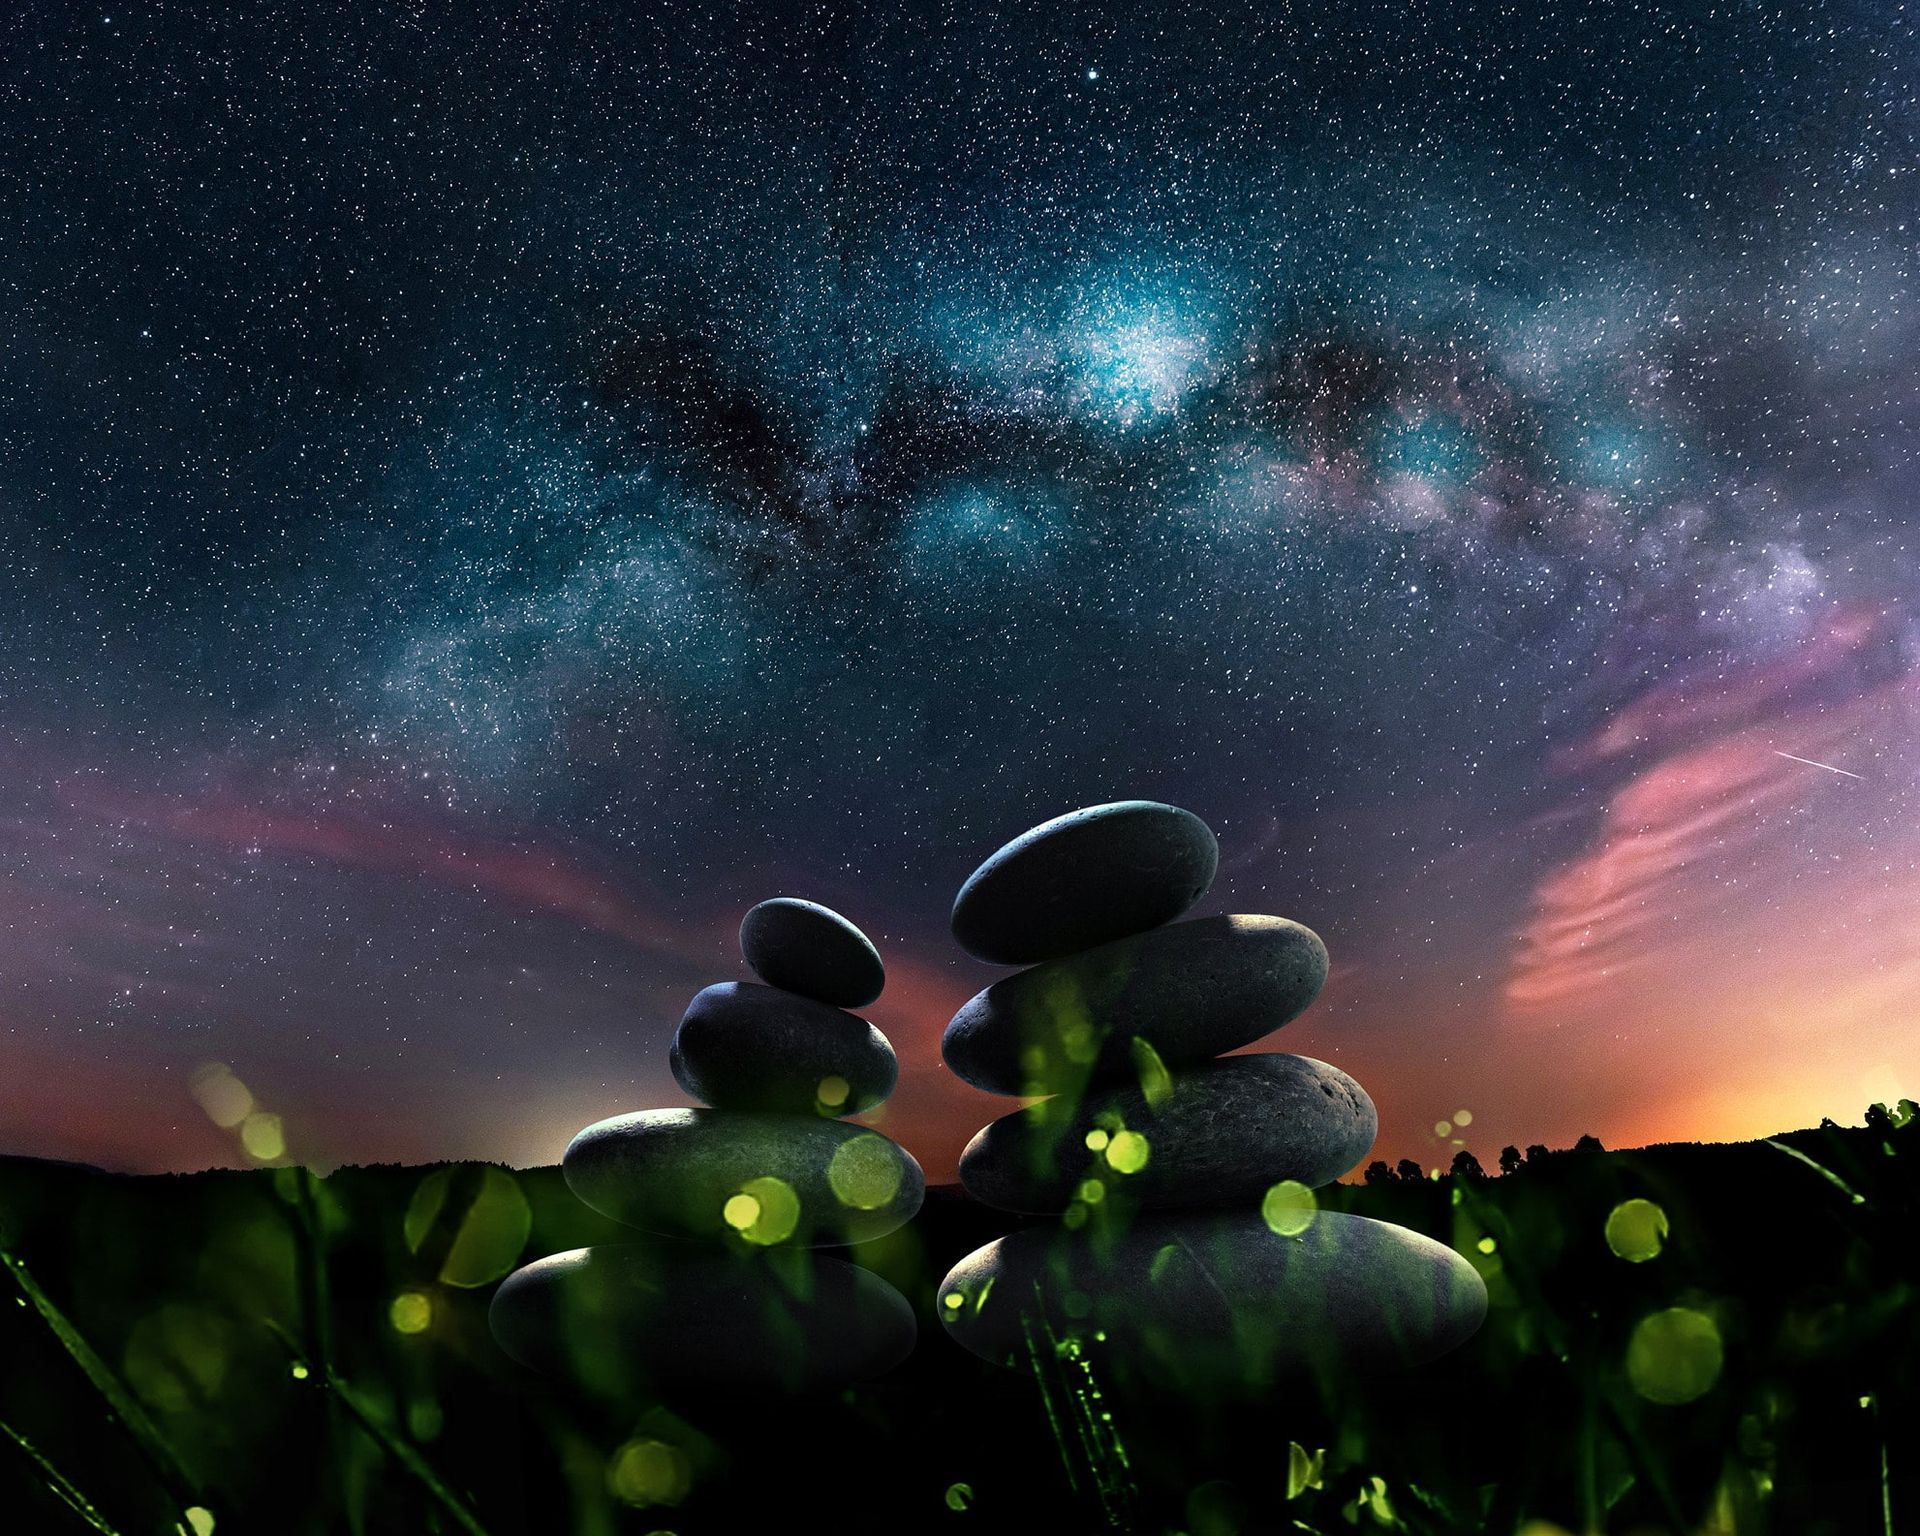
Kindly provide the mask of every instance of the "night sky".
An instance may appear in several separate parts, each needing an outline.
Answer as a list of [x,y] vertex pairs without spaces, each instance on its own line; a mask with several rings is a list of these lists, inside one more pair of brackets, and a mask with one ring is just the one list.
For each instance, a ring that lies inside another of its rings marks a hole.
[[732,935],[753,901],[793,893],[846,911],[880,943],[892,980],[873,1014],[902,1053],[902,1088],[876,1120],[946,1179],[965,1136],[1011,1104],[966,1090],[937,1064],[946,1017],[997,972],[956,949],[945,910],[974,863],[1025,826],[1085,803],[1148,796],[1193,808],[1220,834],[1222,873],[1200,911],[1278,912],[1317,928],[1335,959],[1322,1002],[1270,1043],[1336,1061],[1375,1095],[1383,1155],[1444,1164],[1454,1148],[1761,1135],[1920,1091],[1920,586],[1914,566],[1920,436],[1920,46],[1894,4],[1369,4],[775,7],[352,4],[26,4],[0,48],[0,1149],[149,1170],[247,1161],[232,1120],[250,1105],[253,1149],[319,1163],[477,1156],[544,1164],[590,1119],[683,1098],[665,1069],[670,1031],[700,985],[744,976]]

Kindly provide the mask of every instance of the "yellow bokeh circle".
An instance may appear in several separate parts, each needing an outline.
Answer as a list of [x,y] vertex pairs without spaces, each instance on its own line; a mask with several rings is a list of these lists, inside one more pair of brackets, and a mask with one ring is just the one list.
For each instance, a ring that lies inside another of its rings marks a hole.
[[1296,1180],[1283,1180],[1270,1188],[1263,1199],[1261,1213],[1268,1227],[1278,1235],[1293,1236],[1305,1231],[1314,1221],[1317,1210],[1317,1199],[1312,1189]]
[[900,1158],[891,1142],[876,1133],[864,1133],[844,1143],[834,1153],[828,1168],[828,1182],[836,1198],[849,1208],[866,1211],[878,1210],[888,1205],[898,1193],[904,1174]]
[[799,1224],[801,1209],[799,1198],[790,1185],[777,1177],[767,1176],[750,1180],[723,1204],[722,1217],[726,1224],[748,1242],[760,1246],[768,1246],[784,1242],[793,1235]]
[[1633,1198],[1616,1205],[1608,1216],[1605,1226],[1605,1237],[1611,1251],[1624,1260],[1637,1263],[1651,1260],[1661,1252],[1669,1232],[1669,1224],[1665,1212],[1657,1203],[1641,1198]]
[[1635,1391],[1648,1401],[1669,1406],[1694,1401],[1710,1390],[1718,1380],[1723,1360],[1721,1335],[1713,1318],[1702,1310],[1675,1306],[1649,1315],[1638,1322],[1628,1344],[1626,1363],[1627,1375]]

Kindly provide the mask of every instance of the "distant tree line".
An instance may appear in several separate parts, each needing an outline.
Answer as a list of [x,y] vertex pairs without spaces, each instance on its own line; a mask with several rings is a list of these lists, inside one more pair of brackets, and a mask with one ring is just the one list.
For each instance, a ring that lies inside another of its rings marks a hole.
[[[1375,1160],[1366,1167],[1363,1177],[1367,1184],[1424,1181],[1442,1176],[1439,1169],[1429,1171],[1412,1159],[1404,1158],[1392,1166],[1383,1160]],[[1541,1143],[1527,1147],[1524,1156],[1516,1146],[1508,1145],[1499,1153],[1498,1166],[1502,1176],[1516,1172],[1525,1164],[1537,1164],[1554,1154]],[[1469,1180],[1481,1180],[1489,1176],[1473,1152],[1462,1148],[1453,1155],[1449,1171],[1452,1176]],[[1602,1143],[1593,1135],[1582,1135],[1572,1150],[1576,1153],[1594,1153],[1604,1151]]]
[[[1884,1136],[1906,1131],[1920,1123],[1920,1103],[1904,1097],[1892,1107],[1880,1102],[1869,1106],[1865,1115],[1865,1128]],[[1377,1159],[1369,1163],[1364,1171],[1364,1181],[1369,1185],[1425,1181],[1443,1176],[1438,1168],[1430,1171],[1408,1157],[1392,1165]],[[1498,1155],[1498,1172],[1503,1176],[1515,1173],[1523,1166],[1538,1164],[1554,1154],[1543,1144],[1528,1145],[1524,1153],[1514,1145],[1505,1146]],[[1473,1153],[1463,1148],[1454,1154],[1449,1171],[1453,1177],[1469,1180],[1482,1180],[1489,1176]],[[1580,1136],[1571,1150],[1575,1154],[1604,1152],[1604,1146],[1598,1138],[1590,1134]],[[1839,1128],[1829,1117],[1821,1121],[1822,1128]]]

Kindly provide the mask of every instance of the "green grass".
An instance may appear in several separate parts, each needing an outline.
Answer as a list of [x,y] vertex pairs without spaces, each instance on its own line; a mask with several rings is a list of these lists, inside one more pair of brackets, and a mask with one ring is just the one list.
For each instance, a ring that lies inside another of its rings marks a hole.
[[208,1532],[611,1536],[768,1529],[801,1519],[845,1530],[1299,1532],[1669,1532],[1697,1536],[1896,1533],[1920,1518],[1920,1493],[1901,1448],[1920,1442],[1911,1382],[1920,1378],[1919,1124],[1795,1133],[1748,1146],[1552,1154],[1505,1178],[1398,1181],[1321,1190],[1323,1204],[1397,1221],[1445,1241],[1479,1267],[1490,1289],[1489,1321],[1470,1346],[1428,1368],[1384,1380],[1323,1379],[1258,1399],[1144,1386],[1104,1348],[1035,1333],[1032,1370],[999,1373],[955,1349],[930,1314],[944,1268],[1007,1224],[951,1191],[935,1191],[914,1226],[856,1255],[907,1291],[923,1314],[921,1347],[900,1372],[853,1393],[807,1404],[619,1399],[573,1393],[525,1376],[496,1353],[484,1317],[493,1279],[526,1257],[627,1235],[574,1202],[554,1170],[355,1168],[321,1179],[291,1169],[133,1180],[19,1160],[0,1160],[0,1256],[17,1304],[0,1310],[0,1482],[25,1531]]

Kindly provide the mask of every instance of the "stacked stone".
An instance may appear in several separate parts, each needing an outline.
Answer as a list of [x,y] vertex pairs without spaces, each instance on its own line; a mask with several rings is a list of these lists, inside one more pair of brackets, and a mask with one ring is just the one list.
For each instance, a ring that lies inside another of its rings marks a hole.
[[670,1241],[599,1245],[543,1259],[507,1277],[491,1305],[491,1325],[502,1348],[528,1366],[613,1390],[641,1383],[664,1388],[835,1388],[886,1371],[910,1353],[917,1329],[906,1298],[871,1272],[813,1249],[875,1238],[909,1221],[921,1204],[925,1181],[915,1160],[889,1139],[843,1118],[880,1105],[895,1086],[898,1062],[884,1034],[849,1009],[872,1003],[884,988],[884,965],[870,940],[845,917],[811,902],[778,897],[752,908],[741,925],[741,952],[761,982],[710,985],[692,1000],[671,1043],[670,1066],[682,1088],[709,1107],[646,1110],[598,1122],[579,1132],[565,1152],[562,1171],[572,1192],[596,1212]]
[[1190,811],[1131,800],[1082,810],[1038,826],[999,850],[970,876],[955,901],[950,926],[961,945],[981,960],[1029,967],[982,990],[958,1011],[942,1038],[945,1061],[965,1081],[991,1092],[1040,1098],[983,1129],[962,1153],[960,1179],[978,1200],[1007,1210],[1060,1217],[985,1245],[953,1268],[941,1289],[941,1316],[958,1342],[991,1361],[1015,1364],[1039,1339],[1098,1335],[1157,1377],[1262,1385],[1302,1369],[1419,1362],[1451,1349],[1478,1328],[1487,1300],[1478,1272],[1446,1246],[1391,1224],[1319,1209],[1312,1193],[1364,1159],[1378,1130],[1374,1106],[1360,1085],[1333,1065],[1295,1054],[1226,1054],[1289,1022],[1313,1001],[1327,976],[1327,950],[1311,929],[1277,916],[1229,915],[1175,922],[1209,890],[1219,859],[1214,833]]

